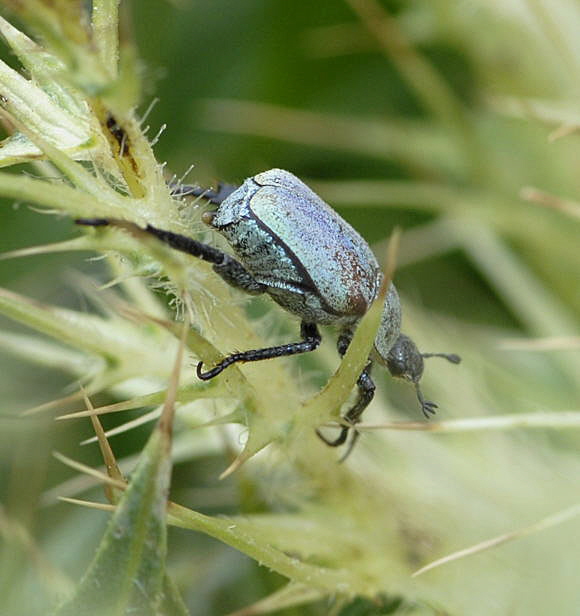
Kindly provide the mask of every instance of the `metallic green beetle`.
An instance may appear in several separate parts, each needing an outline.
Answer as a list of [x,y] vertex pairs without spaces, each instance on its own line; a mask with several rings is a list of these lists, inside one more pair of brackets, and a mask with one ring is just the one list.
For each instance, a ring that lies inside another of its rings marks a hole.
[[[279,169],[271,169],[247,179],[239,188],[222,184],[216,192],[188,186],[175,187],[172,194],[201,196],[218,206],[217,210],[203,214],[203,220],[227,239],[237,258],[204,243],[148,225],[145,230],[173,248],[212,263],[214,271],[229,284],[250,294],[266,293],[278,304],[301,320],[301,338],[299,342],[230,354],[207,372],[200,361],[197,367],[198,378],[208,381],[233,363],[255,361],[309,352],[317,348],[321,340],[317,325],[333,325],[339,330],[338,353],[344,355],[359,321],[368,310],[379,291],[382,275],[378,262],[364,239],[328,205],[292,173]],[[404,378],[414,385],[424,416],[435,413],[436,404],[424,399],[419,386],[424,367],[423,358],[438,356],[457,364],[461,359],[455,354],[421,353],[410,338],[401,333],[401,307],[395,286],[390,284],[380,325],[368,363],[357,381],[358,397],[354,405],[344,416],[344,422],[339,436],[331,441],[317,431],[319,437],[330,446],[342,445],[374,396],[375,386],[370,375],[372,365],[375,360],[385,366],[393,376]],[[80,219],[78,224],[104,226],[115,222],[107,219]],[[345,458],[356,441],[359,433],[355,430]]]

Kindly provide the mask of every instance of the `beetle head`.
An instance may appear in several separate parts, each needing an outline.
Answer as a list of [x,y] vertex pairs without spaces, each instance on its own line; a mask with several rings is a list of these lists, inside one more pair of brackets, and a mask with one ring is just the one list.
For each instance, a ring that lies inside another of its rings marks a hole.
[[424,365],[423,357],[414,342],[406,335],[400,334],[388,353],[385,363],[392,376],[404,379],[412,383],[417,384],[423,375]]
[[400,334],[390,349],[383,363],[385,364],[392,376],[405,379],[414,385],[418,399],[420,403],[423,414],[427,417],[434,412],[438,405],[430,401],[425,400],[419,386],[419,382],[423,374],[424,368],[424,358],[433,357],[442,357],[455,364],[460,362],[459,356],[454,354],[434,353],[421,353],[413,341],[407,335]]

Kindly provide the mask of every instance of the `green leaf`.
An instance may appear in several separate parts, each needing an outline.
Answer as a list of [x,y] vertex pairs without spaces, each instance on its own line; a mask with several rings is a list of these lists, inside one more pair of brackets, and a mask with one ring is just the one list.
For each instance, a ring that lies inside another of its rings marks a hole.
[[82,96],[73,88],[62,83],[62,79],[66,79],[66,67],[60,59],[38,44],[0,16],[0,34],[16,55],[31,78],[30,82],[41,88],[61,109],[69,112],[71,116],[86,119],[86,105]]
[[[74,594],[57,609],[55,616],[71,616],[96,615],[119,616],[132,614],[149,615],[173,614],[184,615],[187,611],[175,588],[165,575],[167,544],[166,516],[172,464],[171,459],[172,429],[176,397],[189,321],[185,321],[162,414],[156,428],[143,451],[128,487],[120,499],[93,561]],[[121,474],[98,419],[92,418],[110,479],[119,485]],[[85,401],[90,409],[92,404],[87,397]],[[110,500],[116,502],[116,497],[109,493]]]
[[270,614],[285,608],[295,607],[303,604],[322,599],[326,596],[325,592],[314,589],[306,585],[290,582],[285,586],[277,590],[268,596],[247,607],[241,609],[228,615],[229,616],[256,616],[262,614]]
[[169,576],[165,575],[163,582],[163,590],[162,597],[159,608],[159,613],[165,616],[189,616],[189,612],[174,582]]
[[328,593],[342,593],[346,595],[353,595],[359,593],[373,593],[372,583],[363,576],[353,576],[353,572],[345,568],[337,568],[315,564],[278,548],[269,540],[256,533],[256,528],[241,518],[232,519],[211,517],[171,502],[169,510],[169,523],[177,527],[201,532],[222,542],[244,553],[261,564],[297,583]]
[[153,434],[144,450],[130,483],[110,521],[95,557],[73,595],[57,609],[54,616],[83,616],[137,614],[144,616],[158,614],[161,603],[165,605],[175,603],[174,593],[169,594],[163,591],[166,549],[166,527],[165,522],[167,498],[171,472],[169,436],[157,428]]

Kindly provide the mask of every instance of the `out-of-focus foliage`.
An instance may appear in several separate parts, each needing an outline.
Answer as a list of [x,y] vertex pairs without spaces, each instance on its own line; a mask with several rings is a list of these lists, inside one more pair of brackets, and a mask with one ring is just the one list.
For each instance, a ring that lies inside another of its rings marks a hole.
[[[221,615],[256,602],[253,613],[307,614],[574,614],[579,604],[578,435],[580,283],[580,135],[580,7],[572,0],[470,0],[266,2],[243,0],[122,3],[122,43],[107,26],[115,1],[92,2],[106,11],[94,18],[94,46],[81,17],[90,2],[3,1],[2,14],[37,43],[3,23],[2,107],[7,133],[19,132],[0,151],[2,165],[21,164],[1,173],[0,252],[74,238],[58,250],[0,262],[1,292],[0,371],[3,406],[0,418],[0,612],[15,616],[46,613],[73,592],[101,540],[109,514],[57,503],[58,495],[103,500],[88,478],[74,475],[50,455],[56,449],[97,468],[102,462],[96,445],[78,446],[94,434],[88,418],[55,422],[53,416],[84,409],[77,380],[84,382],[95,406],[114,404],[125,412],[101,416],[109,431],[146,414],[155,420],[163,403],[181,329],[165,296],[188,292],[182,307],[194,317],[177,400],[171,493],[170,522],[165,595],[178,588],[191,614]],[[246,299],[222,285],[208,268],[119,230],[81,235],[64,217],[40,215],[29,203],[71,215],[115,215],[219,241],[203,233],[198,207],[173,201],[141,130],[148,126],[158,163],[166,162],[165,172],[195,183],[234,182],[273,166],[289,169],[307,181],[370,241],[380,256],[395,224],[403,228],[396,282],[403,298],[404,327],[425,351],[453,351],[464,357],[461,366],[428,363],[423,388],[441,406],[432,431],[394,422],[419,420],[413,391],[375,370],[378,391],[364,422],[391,426],[364,434],[345,465],[315,437],[311,427],[337,410],[317,405],[316,393],[338,366],[331,330],[321,349],[310,356],[243,367],[203,385],[190,368],[197,358],[294,339],[297,324],[268,301]],[[124,474],[134,469],[154,424],[148,422],[109,438]],[[410,577],[429,562],[508,533],[495,547]],[[130,134],[133,159],[124,156],[106,115],[113,111]],[[247,453],[275,441],[221,482],[218,477],[240,452],[247,436]],[[23,417],[20,412],[67,395],[72,400]],[[97,291],[89,279],[117,285]],[[85,259],[97,253],[107,255],[104,263]]]

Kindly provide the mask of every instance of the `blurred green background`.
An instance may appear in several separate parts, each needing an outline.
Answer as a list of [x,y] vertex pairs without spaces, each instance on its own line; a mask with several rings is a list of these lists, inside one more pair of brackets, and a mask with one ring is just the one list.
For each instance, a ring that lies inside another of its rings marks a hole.
[[[478,404],[451,391],[445,404],[459,417],[481,414],[492,407],[498,412],[578,409],[578,349],[556,348],[544,353],[499,350],[498,338],[578,336],[580,298],[578,218],[520,199],[521,190],[529,185],[570,200],[580,199],[580,138],[577,133],[580,72],[580,6],[575,2],[511,1],[501,3],[428,0],[380,2],[227,0],[170,2],[136,0],[132,4],[134,35],[142,58],[143,112],[156,100],[147,117],[151,138],[166,124],[154,150],[178,178],[194,165],[184,180],[205,185],[220,180],[237,183],[261,170],[281,166],[309,182],[379,251],[395,225],[405,230],[396,282],[410,311],[421,310],[420,331],[428,331],[431,313],[434,327],[461,332],[460,350],[470,349],[462,367],[478,383]],[[96,466],[99,452],[78,447],[78,442],[92,433],[87,421],[54,425],[52,419],[22,421],[18,412],[62,395],[70,380],[61,370],[19,361],[15,352],[0,355],[0,387],[3,411],[0,420],[0,492],[4,545],[10,535],[15,544],[0,565],[0,594],[15,611],[25,591],[31,604],[9,614],[41,614],[49,599],[37,573],[26,564],[39,558],[40,578],[59,579],[61,569],[73,578],[87,565],[104,527],[105,515],[64,505],[42,506],[43,492],[71,475],[49,456],[53,448]],[[170,557],[192,614],[223,614],[259,599],[281,585],[281,579],[234,551],[203,536],[172,529]],[[71,271],[98,272],[98,266],[76,255],[51,255],[0,262],[0,285],[45,301],[80,308],[85,301]],[[177,466],[174,476],[175,499],[199,504],[204,513],[226,513],[256,507],[251,485],[217,481],[224,459],[211,457]],[[11,201],[0,208],[0,252],[70,237],[75,231],[68,220],[39,214]],[[549,467],[553,449],[566,457],[577,452],[578,438],[572,433],[541,437],[540,453]],[[138,451],[149,430],[138,429],[114,441],[118,457]],[[562,582],[559,615],[572,614],[578,593]],[[37,537],[42,553],[16,536],[5,513]],[[536,508],[546,514],[577,498],[578,479],[560,502]],[[326,614],[327,606],[321,603],[280,612],[284,614]],[[395,604],[381,611],[357,602],[341,614],[390,613]],[[577,521],[568,538],[576,552],[580,540]],[[1,330],[22,331],[11,322],[2,319]],[[453,334],[444,350],[456,351]],[[503,607],[496,614],[525,613]],[[571,134],[551,140],[562,127]],[[67,529],[78,529],[71,546]],[[379,376],[380,389],[392,382]],[[106,417],[107,428],[121,420]],[[443,613],[424,606],[425,613]]]

